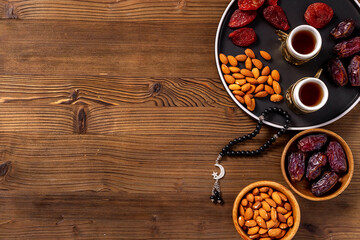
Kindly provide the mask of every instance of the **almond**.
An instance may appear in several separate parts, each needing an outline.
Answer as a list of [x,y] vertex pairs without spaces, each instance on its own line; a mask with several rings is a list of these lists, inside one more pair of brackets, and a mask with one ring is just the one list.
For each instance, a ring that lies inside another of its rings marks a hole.
[[251,58],[248,57],[245,62],[245,67],[246,69],[251,70],[252,68],[252,63]]
[[255,196],[255,201],[262,201],[263,200],[261,196]]
[[252,193],[248,193],[246,197],[246,198],[248,201],[249,202],[254,202],[254,195]]
[[259,209],[259,214],[263,219],[267,221],[268,219],[269,221],[270,217],[268,213],[262,208]]
[[258,208],[259,210],[262,205],[263,204],[259,201],[258,201],[254,203],[253,208],[254,209],[256,209],[257,210]]
[[[285,209],[289,211],[291,211],[291,209],[292,209],[290,204],[289,203],[285,203],[284,206]],[[286,200],[285,199],[285,201],[286,201]]]
[[260,196],[264,199],[270,198],[269,195],[263,192],[262,193],[261,191]]
[[258,68],[253,68],[252,71],[253,74],[255,79],[256,79],[260,76],[260,72]]
[[269,66],[265,66],[262,71],[261,74],[261,75],[265,76],[270,74],[270,70]]
[[224,64],[222,64],[221,67],[223,73],[226,74],[230,74],[230,69]]
[[251,239],[257,239],[261,236],[258,234],[254,234],[256,235],[249,235],[248,237]]
[[292,215],[292,211],[290,211],[283,216],[287,219]]
[[235,67],[238,65],[238,60],[237,62],[236,58],[231,55],[228,55],[228,59],[230,64],[231,65]]
[[288,222],[287,221],[283,214],[279,213],[277,213],[277,217],[280,222],[284,223]]
[[245,224],[245,220],[243,216],[240,216],[238,219],[238,223],[240,227],[243,227]]
[[224,75],[224,77],[225,81],[229,84],[231,84],[235,83],[235,78],[233,76],[229,75]]
[[239,73],[233,73],[232,75],[234,78],[241,79],[245,78],[245,76]]
[[243,92],[238,90],[236,90],[234,91],[233,92],[234,95],[244,96],[246,94]]
[[248,220],[245,222],[245,226],[249,227],[253,227],[257,226],[257,222],[254,220]]
[[272,199],[268,198],[264,200],[271,206],[275,208],[277,205],[276,204]]
[[276,211],[282,214],[286,214],[288,212],[285,208],[278,206],[276,209]]
[[249,229],[247,233],[248,235],[252,235],[256,234],[259,230],[259,226],[257,226],[255,227],[249,228]]
[[280,234],[277,236],[276,235],[276,239],[282,239],[284,235],[285,235],[287,231],[283,230],[282,230]]
[[242,85],[246,84],[248,82],[244,79],[239,79],[235,80],[235,83],[241,86]]
[[245,216],[244,214],[245,220],[250,220],[253,216],[253,210],[251,208],[247,208],[245,212]]
[[244,198],[243,200],[242,198],[241,205],[245,207],[248,205],[248,202],[246,198]]
[[[268,229],[266,229],[266,224],[264,228],[260,228],[258,233],[261,235],[265,234],[266,232],[267,234]],[[271,240],[271,239],[270,238],[270,240]]]
[[254,111],[256,105],[255,104],[255,99],[251,99],[251,105],[247,107],[248,110],[253,111]]
[[276,94],[280,94],[281,93],[281,89],[280,85],[277,81],[273,81],[273,87],[274,91]]
[[275,222],[277,219],[277,210],[276,212],[275,208],[271,208],[271,219]]
[[242,88],[237,84],[231,84],[230,86],[229,84],[229,89],[232,90],[239,90]]
[[272,79],[271,75],[269,75],[267,81],[268,85],[272,86],[273,84],[273,77]]
[[274,90],[270,87],[271,86],[265,85],[264,89],[267,93],[271,95],[274,94]]
[[282,201],[280,195],[279,196],[278,192],[273,192],[271,196],[272,196],[272,198],[278,205],[282,205]]
[[245,210],[243,206],[241,204],[240,206],[240,210],[239,208],[240,215],[244,216],[245,214]]
[[231,66],[232,67],[228,67],[231,72],[235,73],[239,73],[240,72],[240,68]]
[[256,221],[257,225],[258,225],[262,228],[266,228],[267,227],[265,222],[263,218],[260,216],[259,215],[256,219]]
[[268,61],[271,60],[271,56],[268,52],[264,51],[260,51],[260,54],[262,58]]
[[275,226],[276,222],[272,220],[270,220],[266,222],[266,225],[268,229],[269,229]]
[[262,69],[263,67],[263,65],[261,61],[255,58],[251,60],[253,61],[252,62],[254,65],[255,66],[259,69]]
[[225,55],[221,53],[219,54],[219,58],[222,64],[228,64],[228,57],[227,59],[226,55]]
[[247,94],[252,94],[254,92],[256,87],[254,86],[256,85],[251,85],[250,88],[246,93]]
[[235,98],[242,104],[246,103],[245,102],[243,97],[238,95],[235,95]]
[[269,204],[265,201],[263,201],[261,202],[262,206],[262,207],[265,211],[270,212],[271,209]]
[[277,70],[273,70],[271,73],[271,75],[273,79],[273,80],[278,81],[280,80],[280,75],[278,71]]
[[265,83],[268,79],[268,76],[261,76],[257,78],[258,83],[261,84]]
[[261,84],[257,86],[254,92],[255,93],[257,93],[263,90],[264,88],[264,84]]
[[240,70],[241,74],[242,74],[247,77],[254,77],[251,71],[247,69],[242,69]]
[[268,192],[269,188],[270,187],[262,187],[258,190],[262,193],[264,193]]
[[235,56],[235,59],[240,62],[244,62],[247,58],[248,57],[244,54],[239,55]]
[[292,227],[294,222],[293,223],[293,218],[291,215],[287,220],[287,225],[290,227]]
[[254,97],[261,98],[263,98],[269,95],[268,94],[266,91],[261,91],[257,93],[256,93]]
[[279,226],[280,229],[284,229],[288,228],[288,225],[285,223],[281,223]]
[[254,210],[253,219],[256,220],[256,219],[259,215],[259,210]]
[[246,76],[246,81],[250,83],[250,84],[257,85],[258,83],[258,82],[255,78],[247,77]]
[[248,49],[245,50],[245,54],[249,57],[251,58],[255,58],[255,53],[252,51],[254,50],[252,50],[248,48]]
[[244,84],[241,88],[241,91],[246,92],[250,89],[251,84],[249,83]]
[[255,197],[256,196],[259,194],[259,190],[260,189],[257,188],[253,189],[252,193]]
[[279,192],[278,193],[283,201],[288,201],[287,197],[285,196],[287,195],[282,194],[284,193]]
[[273,192],[273,189],[271,188],[269,188],[268,195],[271,196]]
[[281,229],[279,228],[272,228],[274,229],[270,229],[268,232],[269,236],[271,237],[275,237],[281,234]]
[[270,101],[275,102],[281,102],[279,101],[283,100],[283,96],[278,94],[274,94],[270,97]]
[[249,95],[245,95],[244,97],[245,103],[247,106],[247,107],[251,106],[251,97],[250,99]]

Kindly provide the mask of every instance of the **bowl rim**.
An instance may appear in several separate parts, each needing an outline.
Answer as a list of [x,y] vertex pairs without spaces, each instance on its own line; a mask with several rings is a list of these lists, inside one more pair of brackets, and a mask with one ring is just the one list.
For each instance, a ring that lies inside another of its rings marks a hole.
[[248,236],[246,232],[239,226],[238,221],[238,210],[240,203],[241,199],[251,190],[257,187],[261,187],[266,186],[273,188],[279,191],[287,196],[291,206],[293,210],[294,224],[292,228],[286,234],[282,239],[285,240],[289,240],[293,238],[297,232],[299,228],[301,219],[301,214],[299,205],[296,198],[291,191],[281,184],[276,182],[270,181],[260,181],[254,182],[248,185],[241,190],[234,201],[232,213],[233,221],[235,227],[237,231],[242,238],[246,240],[252,240]]
[[[300,196],[306,199],[313,201],[324,201],[329,200],[338,196],[347,188],[350,183],[353,176],[354,168],[354,163],[352,151],[344,139],[336,133],[332,131],[325,129],[317,128],[313,128],[315,129],[310,129],[302,131],[291,138],[286,145],[283,150],[281,158],[281,168],[282,174],[286,182],[294,192],[295,192]],[[288,178],[286,173],[285,164],[287,153],[291,145],[299,138],[310,133],[324,133],[336,139],[340,143],[344,150],[347,157],[348,169],[349,178],[339,189],[330,195],[326,195],[322,197],[310,196],[304,194],[295,188]]]

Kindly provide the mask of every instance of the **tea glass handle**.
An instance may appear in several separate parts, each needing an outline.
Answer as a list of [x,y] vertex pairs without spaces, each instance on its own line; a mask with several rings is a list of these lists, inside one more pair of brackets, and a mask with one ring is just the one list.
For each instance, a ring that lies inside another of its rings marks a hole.
[[317,72],[314,77],[319,79],[323,71],[323,70],[321,67]]
[[288,39],[288,34],[280,30],[276,30],[275,33],[277,34],[281,41],[286,41],[287,37]]

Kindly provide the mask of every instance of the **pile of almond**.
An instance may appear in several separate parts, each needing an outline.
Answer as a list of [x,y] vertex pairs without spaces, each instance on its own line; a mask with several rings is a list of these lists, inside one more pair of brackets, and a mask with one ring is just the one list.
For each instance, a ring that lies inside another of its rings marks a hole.
[[[270,66],[264,66],[260,60],[256,58],[255,53],[250,49],[246,49],[244,54],[242,54],[235,56],[220,54],[219,58],[222,64],[221,67],[225,81],[229,84],[228,86],[238,101],[243,104],[246,104],[248,110],[253,111],[255,108],[255,98],[263,98],[270,95],[270,101],[274,102],[278,102],[282,100],[281,89],[279,82],[280,78],[279,72],[275,69],[271,71]],[[262,58],[267,61],[271,60],[271,55],[264,51],[259,51]],[[239,62],[244,62],[245,68],[239,68]]]
[[244,198],[240,202],[238,224],[248,235],[250,239],[256,239],[265,240],[278,239],[282,238],[293,225],[294,223],[294,219],[292,215],[292,208],[287,198],[283,193],[276,191],[269,187],[262,187],[260,188],[256,188],[246,194]]

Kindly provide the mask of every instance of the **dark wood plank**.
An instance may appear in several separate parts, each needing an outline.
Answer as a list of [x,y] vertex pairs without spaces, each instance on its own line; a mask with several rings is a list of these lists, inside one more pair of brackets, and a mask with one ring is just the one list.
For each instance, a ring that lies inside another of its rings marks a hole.
[[96,21],[124,21],[135,22],[133,21],[159,22],[180,21],[178,22],[195,21],[203,23],[210,22],[214,23],[218,20],[213,16],[222,13],[229,1],[225,0],[148,0],[145,1],[141,0],[112,1],[108,0],[79,1],[73,0],[43,1],[45,0],[0,0],[0,17],[4,19],[44,19]]
[[6,103],[26,105],[45,105],[49,104],[60,105],[71,105],[78,104],[95,105],[138,106],[191,107],[216,106],[236,106],[225,92],[222,84],[218,78],[176,78],[132,77],[88,76],[69,76],[17,75],[0,75],[0,103]]
[[151,78],[181,77],[202,78],[217,77],[214,58],[214,38],[216,30],[216,24],[204,23],[151,23],[115,22],[111,24],[104,22],[62,21],[9,21],[0,21],[0,37],[1,41],[0,56],[0,74],[34,74],[57,75],[104,75]]

